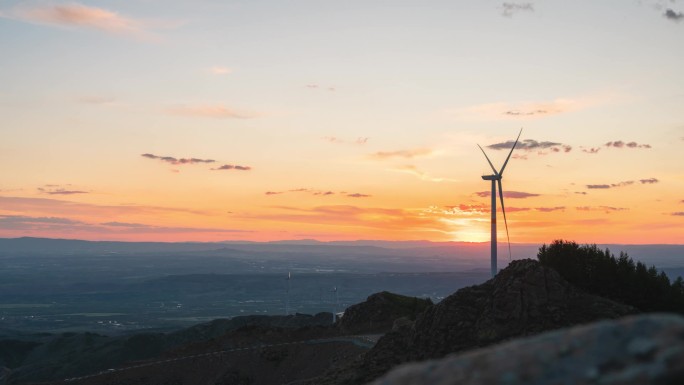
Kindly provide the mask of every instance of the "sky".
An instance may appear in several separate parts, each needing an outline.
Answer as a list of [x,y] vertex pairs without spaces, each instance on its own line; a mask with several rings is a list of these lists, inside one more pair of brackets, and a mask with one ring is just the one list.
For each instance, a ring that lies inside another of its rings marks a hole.
[[[590,243],[683,243],[684,225],[684,44],[684,0],[553,0],[518,2],[479,0],[421,1],[233,0],[31,1],[0,1],[0,238],[25,236],[132,241],[190,241],[316,239],[323,241],[367,239],[484,242],[490,238],[490,183],[480,177],[492,172],[477,145],[481,145],[497,168],[503,163],[519,131],[523,131],[502,178],[511,243],[545,243],[559,238]],[[507,235],[499,213],[499,241]]]

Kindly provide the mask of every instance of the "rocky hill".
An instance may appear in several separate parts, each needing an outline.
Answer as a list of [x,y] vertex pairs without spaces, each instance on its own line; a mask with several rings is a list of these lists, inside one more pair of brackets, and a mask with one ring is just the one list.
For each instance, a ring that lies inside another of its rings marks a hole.
[[445,385],[449,384],[470,385],[534,385],[557,384],[588,385],[594,384],[617,385],[672,385],[684,383],[684,318],[678,315],[656,314],[646,314],[617,320],[605,321],[545,333],[459,354],[453,354],[442,359],[402,365],[376,381],[371,385],[419,385],[426,384]]
[[317,326],[331,326],[332,313],[320,313],[316,315],[297,314],[286,316],[242,316],[229,319],[220,319],[170,333],[142,333],[126,336],[107,336],[91,333],[65,333],[57,335],[41,335],[33,341],[24,341],[9,339],[0,341],[0,366],[11,368],[10,374],[5,376],[8,383],[23,383],[31,381],[47,381],[84,375],[121,366],[128,362],[152,359],[173,350],[221,337],[228,333],[248,327],[268,329],[286,329],[311,328]]
[[522,260],[513,262],[494,278],[482,284],[461,289],[441,302],[426,309],[414,322],[387,334],[378,341],[377,345],[351,366],[333,370],[310,384],[360,384],[373,380],[393,367],[406,362],[442,357],[451,353],[487,346],[513,338],[603,319],[620,317],[637,312],[635,308],[581,292],[566,281],[554,270],[543,266],[533,260]]
[[369,296],[366,301],[352,306],[346,309],[343,317],[339,320],[338,325],[343,332],[348,334],[371,333],[383,333],[391,330],[396,320],[400,318],[404,318],[408,320],[413,320],[426,309],[434,304],[430,300],[404,296],[384,291]]

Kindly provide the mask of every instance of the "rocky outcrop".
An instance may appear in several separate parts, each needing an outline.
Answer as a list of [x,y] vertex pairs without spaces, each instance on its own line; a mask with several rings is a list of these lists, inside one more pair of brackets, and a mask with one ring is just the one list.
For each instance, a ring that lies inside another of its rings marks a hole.
[[625,318],[615,321],[604,321],[582,326],[554,331],[485,348],[458,355],[451,355],[441,360],[407,364],[394,370],[371,385],[420,385],[424,384],[445,385],[534,385],[551,384],[586,385],[593,384],[616,385],[684,384],[684,318],[675,315],[651,314]]
[[345,311],[344,315],[340,320],[338,326],[345,333],[351,334],[364,333],[382,333],[392,330],[395,321],[400,318],[404,318],[403,322],[413,320],[427,308],[433,305],[430,299],[423,299],[401,295],[385,291],[369,296],[366,301],[349,307]]
[[522,260],[513,262],[494,278],[482,284],[461,289],[441,302],[428,308],[417,318],[413,327],[400,329],[386,334],[363,358],[353,369],[337,372],[325,383],[342,384],[363,383],[373,380],[395,366],[405,362],[439,358],[451,353],[483,347],[514,338],[603,319],[616,318],[638,312],[634,308],[579,291],[561,277],[555,270],[545,267],[533,260]]

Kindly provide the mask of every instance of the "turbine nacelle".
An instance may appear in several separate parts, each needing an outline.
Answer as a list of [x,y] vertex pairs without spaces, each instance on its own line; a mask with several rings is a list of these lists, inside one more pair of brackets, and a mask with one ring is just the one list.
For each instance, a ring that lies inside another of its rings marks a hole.
[[500,175],[483,175],[482,178],[484,180],[501,180],[502,178],[502,176]]

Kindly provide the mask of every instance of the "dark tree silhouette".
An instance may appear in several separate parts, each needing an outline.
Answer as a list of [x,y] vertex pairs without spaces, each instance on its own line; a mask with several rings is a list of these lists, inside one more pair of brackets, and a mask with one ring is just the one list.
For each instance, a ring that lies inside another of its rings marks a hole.
[[562,240],[557,240],[548,246],[544,245],[540,248],[537,257],[542,264],[558,271],[561,276],[584,291],[612,299],[633,306],[642,311],[647,312],[665,311],[670,312],[684,313],[684,282],[680,276],[672,284],[664,272],[659,272],[654,266],[648,267],[641,262],[634,262],[625,252],[620,252],[619,257],[615,257],[608,249],[602,251],[595,245],[580,245],[576,243]]

